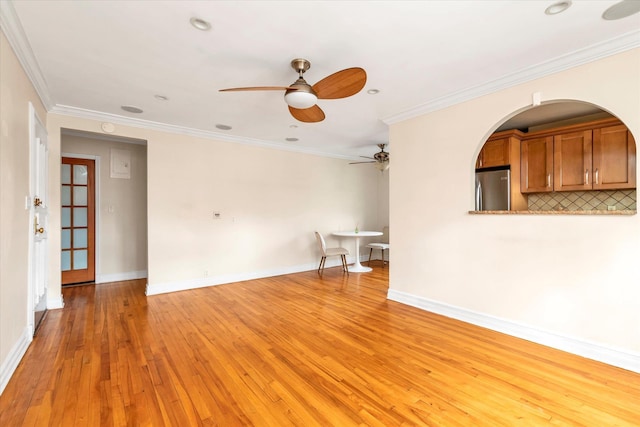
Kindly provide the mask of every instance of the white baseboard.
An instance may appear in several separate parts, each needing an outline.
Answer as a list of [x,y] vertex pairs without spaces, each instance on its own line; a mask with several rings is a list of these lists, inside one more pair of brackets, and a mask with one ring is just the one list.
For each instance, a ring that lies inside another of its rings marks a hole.
[[[199,278],[189,279],[173,282],[169,282],[153,284],[147,284],[146,295],[148,296],[172,292],[218,285],[263,278],[314,270],[318,269],[319,259],[317,263],[284,267],[260,271]],[[339,257],[332,257],[326,259],[325,268],[341,266],[341,262]],[[347,257],[347,263],[353,263],[353,258]]]
[[23,333],[14,345],[0,366],[0,395],[1,395],[16,369],[22,358],[26,352],[33,338],[28,331],[29,328],[25,328]]
[[503,319],[435,301],[390,289],[388,293],[388,299],[479,326],[554,348],[635,372],[640,373],[640,355],[626,350],[613,348],[584,340],[544,330]]
[[135,271],[119,273],[109,274],[102,274],[96,275],[95,282],[97,284],[115,282],[130,280],[142,279],[147,277],[147,270],[142,270],[140,271]]
[[49,297],[47,293],[47,309],[62,309],[64,306],[63,296],[61,293],[57,298]]

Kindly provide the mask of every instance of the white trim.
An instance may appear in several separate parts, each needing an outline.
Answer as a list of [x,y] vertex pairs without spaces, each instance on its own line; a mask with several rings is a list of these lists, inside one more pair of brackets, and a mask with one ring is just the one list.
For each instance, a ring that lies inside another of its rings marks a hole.
[[62,128],[60,133],[64,136],[72,136],[106,141],[111,142],[120,142],[130,144],[147,146],[147,141],[145,140],[121,136],[108,134],[107,135],[93,132],[78,130],[74,129]]
[[142,270],[140,271],[135,271],[119,273],[98,275],[96,273],[95,283],[98,284],[116,282],[146,278],[147,276],[147,270]]
[[45,109],[49,110],[54,106],[50,96],[50,92],[31,47],[16,13],[11,1],[2,1],[2,5],[0,8],[0,26],[7,38],[19,61],[34,87]]
[[94,225],[95,230],[94,235],[94,279],[95,281],[100,274],[100,214],[100,156],[96,155],[78,154],[65,152],[61,153],[60,162],[61,164],[62,158],[72,158],[90,160],[94,160],[94,209],[95,220]]
[[323,151],[317,148],[311,148],[252,138],[236,136],[217,132],[174,125],[134,118],[108,113],[56,104],[50,111],[51,113],[92,120],[106,122],[127,126],[160,131],[161,132],[183,135],[206,139],[215,139],[215,140],[262,147],[284,151],[297,152],[301,153],[348,160],[362,160],[361,157],[344,155]]
[[56,298],[51,298],[47,297],[47,309],[51,310],[56,309],[60,309],[64,308],[64,304],[63,295],[61,294]]
[[[276,268],[262,271],[223,275],[219,276],[189,279],[173,282],[169,282],[154,284],[147,284],[146,291],[146,296],[206,287],[232,283],[256,279],[316,270],[318,269],[319,259],[318,263],[308,264],[286,267]],[[325,268],[341,266],[341,261],[337,258],[326,259]],[[347,262],[352,264],[353,258],[347,257]],[[360,273],[351,273],[355,275]]]
[[627,350],[616,348],[553,332],[544,330],[504,319],[454,306],[402,292],[391,289],[388,292],[388,299],[469,323],[557,349],[635,372],[640,373],[640,354],[634,353]]
[[25,328],[19,339],[14,345],[7,355],[7,356],[0,366],[0,395],[2,394],[5,388],[19,364],[22,358],[26,352],[33,338],[32,334],[29,333],[28,328]]
[[590,46],[504,76],[499,79],[453,93],[444,96],[382,119],[385,124],[389,125],[452,106],[479,97],[562,71],[635,48],[640,47],[640,31],[633,31],[619,37],[602,42]]

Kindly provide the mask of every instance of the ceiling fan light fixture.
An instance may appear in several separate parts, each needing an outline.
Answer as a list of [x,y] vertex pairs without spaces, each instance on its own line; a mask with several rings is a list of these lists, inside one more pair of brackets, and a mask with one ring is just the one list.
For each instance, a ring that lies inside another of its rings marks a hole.
[[384,171],[389,169],[390,164],[388,160],[387,161],[381,162],[376,162],[375,166],[379,171],[384,172]]
[[306,109],[316,105],[317,101],[317,96],[312,93],[299,90],[292,90],[286,92],[284,96],[286,103],[290,106],[297,109]]

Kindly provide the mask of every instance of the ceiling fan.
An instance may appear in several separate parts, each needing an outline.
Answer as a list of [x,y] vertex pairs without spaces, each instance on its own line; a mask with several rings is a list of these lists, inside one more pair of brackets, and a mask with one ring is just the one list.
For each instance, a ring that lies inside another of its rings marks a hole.
[[311,123],[323,121],[326,115],[316,103],[317,99],[336,99],[345,98],[356,94],[364,87],[367,77],[364,69],[357,67],[344,69],[328,76],[311,86],[304,80],[303,75],[310,67],[310,61],[299,58],[291,61],[291,66],[298,74],[298,79],[289,86],[244,87],[221,89],[220,92],[239,91],[285,90],[284,97],[292,116],[299,121]]
[[388,152],[384,151],[386,144],[377,144],[381,151],[374,154],[373,157],[361,156],[360,157],[371,159],[370,161],[354,162],[348,164],[376,163],[376,167],[381,171],[387,170],[389,167],[389,162],[390,158]]

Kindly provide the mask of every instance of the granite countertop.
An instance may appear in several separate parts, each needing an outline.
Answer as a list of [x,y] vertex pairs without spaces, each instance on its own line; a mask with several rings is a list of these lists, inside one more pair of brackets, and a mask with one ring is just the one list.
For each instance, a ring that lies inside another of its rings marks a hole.
[[496,210],[498,211],[469,211],[469,214],[480,215],[532,215],[618,215],[616,216],[625,215],[634,215],[638,212],[635,210],[593,210],[585,211],[587,210],[577,211],[560,210],[544,211],[532,211],[530,210],[514,211]]

